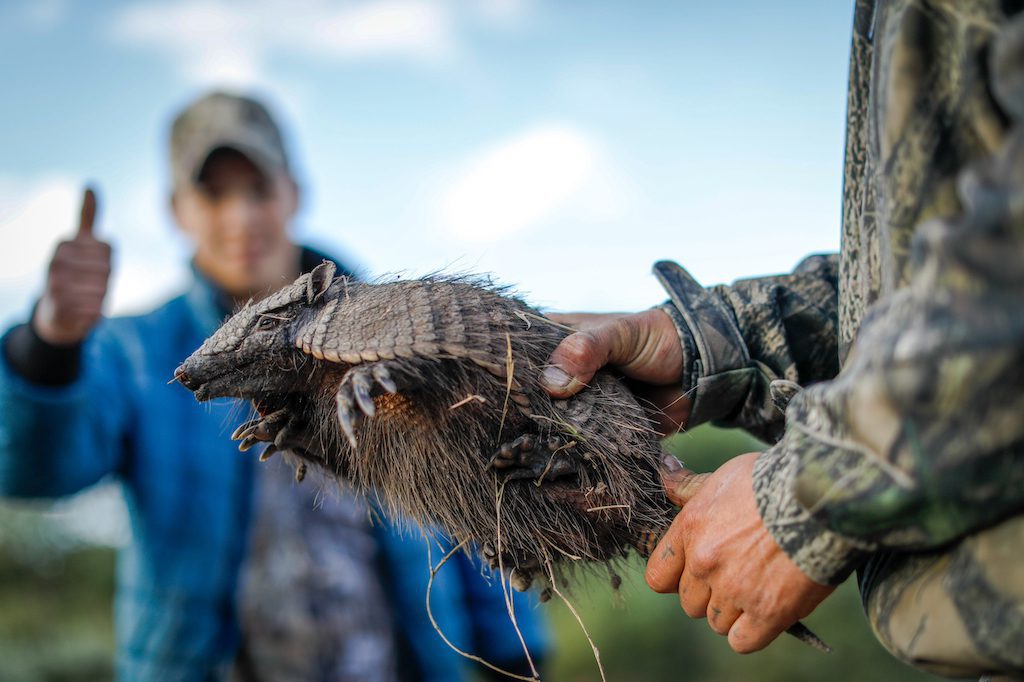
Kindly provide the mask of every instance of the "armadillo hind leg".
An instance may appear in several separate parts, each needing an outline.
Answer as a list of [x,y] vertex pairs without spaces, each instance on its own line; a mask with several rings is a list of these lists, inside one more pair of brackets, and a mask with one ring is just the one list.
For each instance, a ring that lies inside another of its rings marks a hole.
[[569,452],[576,443],[558,435],[544,437],[534,434],[525,434],[509,442],[502,444],[489,460],[486,468],[495,470],[506,480],[532,479],[539,485],[545,481],[551,481],[569,475],[578,473],[578,464]]
[[520,592],[526,592],[539,578],[542,583],[544,575],[540,561],[535,556],[518,562],[505,552],[499,559],[495,544],[491,541],[485,541],[480,545],[479,553],[484,562],[493,570],[503,569],[506,573],[511,587]]

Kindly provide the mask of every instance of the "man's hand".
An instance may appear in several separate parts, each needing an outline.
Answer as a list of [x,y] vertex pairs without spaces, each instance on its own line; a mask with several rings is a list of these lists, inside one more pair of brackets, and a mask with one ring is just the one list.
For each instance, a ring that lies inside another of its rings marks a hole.
[[813,611],[835,588],[815,583],[803,574],[775,542],[763,524],[753,495],[752,472],[758,453],[750,453],[729,460],[699,486],[693,486],[693,473],[682,467],[674,457],[666,457],[662,476],[669,498],[682,509],[648,561],[645,580],[652,589],[662,593],[678,592],[683,610],[693,618],[707,617],[709,625],[715,632],[728,636],[730,646],[740,654],[761,650],[793,624]]
[[572,326],[579,330],[565,338],[551,355],[549,368],[542,374],[541,383],[555,398],[566,398],[580,391],[604,365],[612,365],[631,381],[629,386],[644,403],[662,435],[669,435],[685,427],[693,401],[682,394],[681,380],[683,357],[677,330],[668,315],[659,308],[633,314],[591,314],[585,313],[550,315],[555,321]]
[[31,323],[34,330],[44,341],[56,345],[68,345],[80,342],[102,317],[102,306],[107,290],[111,264],[111,245],[95,238],[93,232],[96,210],[95,192],[87,188],[84,193],[78,230],[73,238],[59,243],[50,262],[44,292],[37,306]]

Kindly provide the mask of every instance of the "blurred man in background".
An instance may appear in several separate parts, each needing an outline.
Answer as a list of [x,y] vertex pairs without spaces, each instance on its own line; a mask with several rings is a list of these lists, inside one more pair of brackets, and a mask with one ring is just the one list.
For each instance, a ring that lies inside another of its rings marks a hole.
[[677,593],[686,614],[702,618],[739,653],[761,649],[813,609],[856,569],[868,617],[879,640],[902,661],[951,678],[994,674],[1024,680],[1024,343],[1024,11],[1020,2],[934,0],[857,0],[855,9],[848,107],[842,254],[809,257],[790,275],[752,279],[705,289],[676,264],[661,262],[654,269],[672,298],[662,307],[631,316],[580,318],[588,329],[565,339],[544,378],[557,398],[576,392],[607,361],[643,385],[667,433],[709,421],[746,429],[775,445],[764,452],[737,456],[713,473],[702,487],[672,458],[666,459],[665,488],[682,509],[648,562],[647,581],[658,592]]
[[[49,267],[45,287],[28,323],[16,326],[3,337],[0,367],[0,493],[23,498],[71,495],[112,474],[122,481],[134,537],[118,559],[116,614],[118,677],[145,680],[454,680],[468,674],[461,658],[445,646],[430,625],[423,600],[429,574],[427,541],[381,522],[373,524],[365,501],[324,489],[312,481],[300,486],[280,458],[258,466],[253,456],[239,456],[224,430],[238,419],[238,405],[197,406],[189,393],[165,384],[179,362],[196,348],[240,302],[267,295],[320,263],[326,256],[292,242],[288,227],[299,206],[299,193],[279,129],[263,105],[248,98],[214,92],[190,104],[173,122],[170,151],[173,181],[172,208],[177,224],[195,245],[189,290],[144,316],[102,319],[111,265],[111,248],[95,235],[96,197],[87,189],[76,235],[58,245]],[[487,583],[476,565],[461,554],[434,580],[432,606],[440,627],[454,643],[501,667],[522,673],[531,670],[511,625],[500,589]],[[517,620],[532,651],[542,653],[543,637],[536,613],[521,607]]]

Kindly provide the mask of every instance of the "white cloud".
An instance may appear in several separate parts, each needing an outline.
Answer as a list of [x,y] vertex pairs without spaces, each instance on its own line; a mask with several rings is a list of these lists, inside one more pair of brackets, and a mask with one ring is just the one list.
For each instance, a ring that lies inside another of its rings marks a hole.
[[78,182],[69,177],[53,175],[30,180],[13,176],[0,174],[0,241],[5,245],[0,255],[0,325],[26,315],[32,300],[41,291],[44,273],[57,241],[68,238],[74,233],[81,194],[81,188]]
[[339,4],[322,0],[255,0],[245,3],[222,0],[188,0],[180,2],[152,1],[126,6],[112,18],[111,37],[126,45],[160,49],[172,57],[188,79],[194,83],[250,86],[264,81],[268,63],[279,56],[300,55],[331,61],[347,61],[377,57],[395,57],[416,60],[436,60],[448,56],[454,48],[454,10],[450,3],[425,0],[366,0]]
[[0,176],[0,232],[3,236],[4,247],[0,270],[0,286],[21,288],[30,281],[35,280],[47,262],[58,240],[72,236],[76,227],[77,212],[81,196],[81,185],[72,178],[54,175],[30,181],[13,177]]
[[509,26],[518,24],[526,15],[532,4],[531,0],[469,0],[468,6],[483,18],[495,24]]
[[[41,292],[48,263],[58,242],[72,237],[76,229],[82,189],[81,180],[59,175],[31,178],[0,174],[0,238],[5,246],[0,258],[0,324],[26,313],[32,301]],[[182,264],[184,260],[184,245],[175,243],[172,234],[139,217],[153,213],[141,207],[158,205],[156,186],[144,183],[129,193],[115,193],[121,200],[108,206],[102,188],[96,236],[114,244],[114,269],[105,309],[112,314],[136,312],[149,308],[182,286],[186,273]]]
[[378,1],[331,12],[317,19],[308,35],[295,35],[308,52],[349,57],[371,56],[392,54],[402,56],[434,58],[446,53],[451,47],[450,23],[451,15],[444,5],[414,0],[378,0]]
[[596,140],[573,126],[557,124],[539,126],[483,149],[465,164],[465,168],[442,198],[441,217],[443,224],[452,235],[468,241],[491,241],[503,238],[545,221],[563,209],[570,209],[574,216],[586,220],[601,220],[620,213],[624,209],[625,195],[617,185],[605,152]]

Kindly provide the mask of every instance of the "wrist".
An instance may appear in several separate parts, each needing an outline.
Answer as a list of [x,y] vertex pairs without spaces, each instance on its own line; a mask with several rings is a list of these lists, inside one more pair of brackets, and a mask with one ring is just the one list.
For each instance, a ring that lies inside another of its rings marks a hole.
[[38,332],[35,326],[31,322],[13,328],[3,340],[3,353],[5,359],[17,375],[32,383],[49,386],[57,386],[66,385],[74,381],[80,373],[81,357],[81,341],[68,344],[53,343]]
[[679,342],[682,357],[680,377],[680,386],[684,394],[690,393],[696,385],[700,375],[699,356],[697,352],[693,337],[685,320],[676,307],[670,300],[656,307],[663,311],[669,318],[675,328]]
[[776,543],[802,573],[815,583],[831,586],[840,584],[864,561],[872,549],[869,545],[835,533],[799,503],[794,493],[797,459],[794,453],[786,451],[783,442],[760,454],[754,465],[752,475],[755,501],[765,527]]
[[749,392],[752,377],[751,362],[743,337],[730,310],[717,293],[702,286],[682,267],[670,261],[661,261],[654,265],[655,275],[670,296],[666,311],[676,324],[686,357],[683,389],[693,402],[689,422],[690,426],[723,418],[735,411]]

